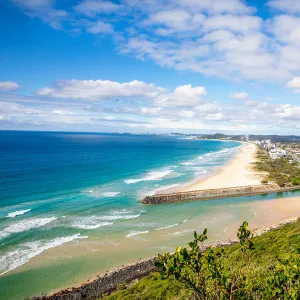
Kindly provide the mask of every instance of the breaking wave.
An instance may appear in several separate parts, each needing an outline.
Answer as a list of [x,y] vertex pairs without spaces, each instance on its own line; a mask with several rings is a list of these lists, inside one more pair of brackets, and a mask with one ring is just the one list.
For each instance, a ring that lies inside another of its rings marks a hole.
[[120,192],[104,192],[102,195],[105,197],[114,197],[120,194]]
[[178,223],[175,224],[163,227],[156,229],[157,231],[170,228],[174,227],[180,224]]
[[39,218],[27,219],[17,223],[11,225],[3,229],[0,233],[0,239],[4,238],[10,235],[10,234],[23,232],[32,229],[36,228],[41,227],[57,219],[57,217],[50,217],[48,218]]
[[47,242],[40,241],[30,242],[22,244],[18,250],[9,252],[0,258],[0,276],[23,265],[29,261],[34,257],[49,249],[56,247],[75,240],[81,239],[88,238],[88,236],[82,236],[78,233],[71,236],[62,237],[51,240]]
[[137,183],[139,182],[146,181],[159,180],[175,171],[171,170],[166,170],[164,171],[150,172],[145,176],[141,178],[136,179],[132,179],[124,180],[124,183],[129,184]]
[[9,213],[8,213],[7,217],[12,218],[16,217],[17,216],[25,214],[27,212],[31,211],[31,209],[26,209],[28,210],[21,210]]
[[131,232],[126,235],[127,239],[128,238],[138,235],[145,234],[149,233],[149,231],[133,231],[135,232]]

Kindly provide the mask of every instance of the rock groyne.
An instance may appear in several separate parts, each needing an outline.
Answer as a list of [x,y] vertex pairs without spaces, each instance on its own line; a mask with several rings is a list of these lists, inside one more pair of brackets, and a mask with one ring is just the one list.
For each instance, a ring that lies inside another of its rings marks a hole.
[[97,300],[104,295],[111,293],[117,290],[118,286],[122,283],[129,283],[136,279],[139,279],[156,270],[154,264],[155,259],[154,257],[149,259],[125,266],[116,270],[110,272],[106,274],[102,277],[99,277],[92,281],[81,285],[80,287],[63,290],[56,293],[48,296],[34,297],[29,300]]
[[286,187],[281,188],[277,185],[273,184],[264,184],[266,185],[244,186],[228,188],[213,189],[192,191],[185,192],[181,192],[166,194],[155,194],[150,196],[146,196],[141,202],[144,204],[164,204],[169,203],[184,202],[202,200],[211,200],[215,199],[236,197],[243,196],[255,195],[259,195],[291,191],[300,190],[300,186]]

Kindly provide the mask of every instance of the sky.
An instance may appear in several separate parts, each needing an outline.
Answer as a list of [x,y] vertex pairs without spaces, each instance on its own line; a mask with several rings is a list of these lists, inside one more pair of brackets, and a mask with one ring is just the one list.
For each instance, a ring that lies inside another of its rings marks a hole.
[[36,130],[151,133],[168,133],[175,132],[190,133],[267,134],[300,134],[300,0],[121,0],[117,1],[87,0],[0,0],[0,130]]

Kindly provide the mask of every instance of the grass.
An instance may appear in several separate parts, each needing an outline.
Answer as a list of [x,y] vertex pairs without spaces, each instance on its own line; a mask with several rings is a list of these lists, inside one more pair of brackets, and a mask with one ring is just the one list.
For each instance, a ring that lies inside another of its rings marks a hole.
[[[251,266],[253,276],[251,288],[255,289],[259,289],[260,282],[267,276],[270,267],[278,262],[279,259],[286,259],[294,252],[297,246],[300,246],[300,218],[295,222],[284,225],[276,229],[254,238],[255,249],[252,253]],[[120,290],[102,299],[111,300],[137,300],[168,299],[172,300],[183,299],[193,299],[191,291],[186,289],[184,285],[173,278],[161,279],[160,274],[155,272],[145,277],[138,282],[133,283],[127,286],[123,285]],[[225,251],[225,258],[224,263],[234,270],[239,263],[241,256],[240,245],[231,245],[233,246],[224,247]]]

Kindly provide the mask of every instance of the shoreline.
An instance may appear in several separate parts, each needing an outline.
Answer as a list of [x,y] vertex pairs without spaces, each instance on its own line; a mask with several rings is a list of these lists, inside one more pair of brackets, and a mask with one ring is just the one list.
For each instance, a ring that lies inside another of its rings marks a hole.
[[[124,282],[129,283],[136,279],[140,279],[156,270],[154,264],[156,256],[139,260],[121,267],[113,269],[107,272],[102,276],[97,276],[92,279],[87,280],[77,286],[74,286],[69,288],[57,290],[46,296],[31,297],[30,300],[54,300],[79,299],[92,299],[100,297],[105,293],[112,293],[117,290],[119,284]],[[270,225],[266,225],[250,231],[254,234],[254,237],[259,236],[276,229],[284,225],[296,222],[300,217],[286,218]],[[238,243],[238,239],[227,239],[225,240],[212,242],[204,246],[206,250],[209,246],[217,247],[230,246]]]
[[256,172],[252,169],[252,164],[255,160],[255,155],[257,151],[257,146],[252,143],[243,143],[238,149],[232,158],[227,164],[221,167],[215,172],[203,178],[197,179],[197,178],[191,182],[183,184],[181,188],[176,189],[177,192],[184,192],[209,189],[228,188],[240,186],[260,185],[263,175],[262,173]]

